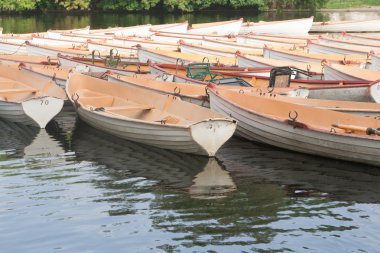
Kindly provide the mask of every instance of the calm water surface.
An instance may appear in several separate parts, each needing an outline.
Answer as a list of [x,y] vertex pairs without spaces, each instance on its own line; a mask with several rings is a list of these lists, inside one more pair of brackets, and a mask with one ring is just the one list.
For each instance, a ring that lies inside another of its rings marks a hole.
[[[0,252],[8,253],[21,252],[185,252],[380,252],[380,172],[378,168],[309,156],[273,148],[234,138],[224,145],[215,159],[210,159],[157,149],[121,140],[93,129],[75,118],[75,113],[68,107],[45,131],[0,121]],[[61,14],[30,16],[0,16],[0,26],[4,26],[6,32],[27,32],[44,31],[50,28],[64,29],[89,25],[95,28],[119,25],[131,25],[145,23],[165,23],[186,20],[197,23],[243,17],[250,20],[267,20],[306,17],[311,13],[264,14],[257,16],[247,13],[232,13],[226,14],[178,15],[154,16],[131,14],[126,15],[98,14],[75,16],[66,16]],[[350,13],[334,13],[336,19],[346,19]],[[317,20],[325,19],[327,14],[317,14]]]
[[372,167],[319,158],[285,151],[235,138],[229,141],[220,151],[215,159],[211,159],[162,150],[122,140],[93,129],[75,118],[75,114],[69,107],[45,130],[37,129],[0,121],[0,232],[1,252],[224,252],[378,252],[380,247],[380,186],[380,170]]

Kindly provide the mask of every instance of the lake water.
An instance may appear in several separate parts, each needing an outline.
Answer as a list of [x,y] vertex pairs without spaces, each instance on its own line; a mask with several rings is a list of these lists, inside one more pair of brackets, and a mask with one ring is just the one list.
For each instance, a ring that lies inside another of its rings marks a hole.
[[[234,138],[227,142],[213,159],[162,150],[122,140],[96,130],[77,119],[71,107],[67,107],[44,131],[0,120],[0,252],[8,253],[81,252],[227,252],[380,252],[380,170],[370,166],[304,155]],[[51,27],[56,28],[82,27],[88,24],[95,27],[144,23],[176,22],[181,20],[206,21],[223,19],[227,16],[187,15],[179,16],[169,15],[162,18],[140,15],[105,15],[95,14],[88,16],[1,16],[1,24],[7,31],[22,32],[43,31]],[[237,13],[227,18],[240,17]]]

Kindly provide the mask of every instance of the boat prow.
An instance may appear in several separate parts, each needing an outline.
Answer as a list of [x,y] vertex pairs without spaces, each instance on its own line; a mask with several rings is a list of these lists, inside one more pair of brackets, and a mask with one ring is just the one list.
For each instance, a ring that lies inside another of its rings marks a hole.
[[215,156],[217,151],[227,140],[231,138],[235,130],[236,126],[236,121],[230,121],[220,118],[222,119],[211,119],[194,124],[190,128],[191,135],[194,141],[200,146],[201,150],[200,155],[206,155],[210,157]]
[[64,104],[64,100],[62,99],[48,96],[46,97],[41,97],[35,98],[25,101],[21,102],[23,110],[27,116],[31,118],[40,128],[45,128],[49,121],[53,119],[61,110]]

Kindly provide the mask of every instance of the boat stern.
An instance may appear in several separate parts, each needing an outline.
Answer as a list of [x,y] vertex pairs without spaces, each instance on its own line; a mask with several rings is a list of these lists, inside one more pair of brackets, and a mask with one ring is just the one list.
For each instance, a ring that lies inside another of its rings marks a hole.
[[208,156],[214,156],[218,150],[234,133],[237,126],[237,121],[230,119],[212,119],[200,122],[195,124],[190,127],[191,135],[194,141],[200,146],[200,150],[197,154]]
[[49,121],[53,119],[61,110],[64,104],[64,100],[59,98],[51,97],[41,97],[32,99],[22,102],[22,107],[26,115],[32,119],[40,128],[45,128]]

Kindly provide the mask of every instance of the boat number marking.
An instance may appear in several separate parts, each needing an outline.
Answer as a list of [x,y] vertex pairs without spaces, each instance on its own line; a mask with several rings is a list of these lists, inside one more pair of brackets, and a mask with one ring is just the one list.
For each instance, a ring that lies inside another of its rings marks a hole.
[[42,100],[44,99],[40,100],[40,102],[41,100],[40,105],[48,105],[49,104],[49,100]]

